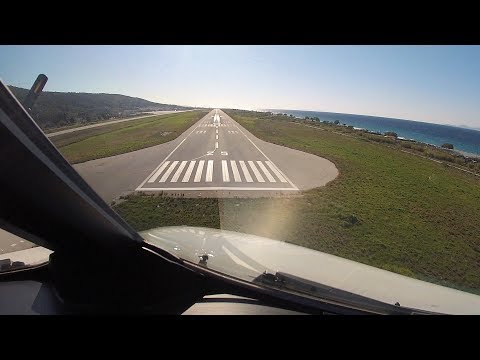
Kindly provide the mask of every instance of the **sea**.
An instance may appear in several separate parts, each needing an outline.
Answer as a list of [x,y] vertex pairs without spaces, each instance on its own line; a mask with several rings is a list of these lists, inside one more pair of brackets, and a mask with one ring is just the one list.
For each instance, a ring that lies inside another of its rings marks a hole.
[[448,125],[443,125],[409,120],[372,116],[338,113],[295,110],[271,109],[264,109],[261,111],[269,111],[275,113],[285,113],[299,118],[310,117],[317,117],[322,121],[328,121],[333,122],[337,120],[342,124],[348,125],[360,129],[364,129],[375,132],[383,133],[390,131],[397,133],[398,137],[412,140],[437,146],[440,146],[445,143],[450,143],[454,145],[454,149],[466,155],[471,155],[480,156],[480,130],[469,129],[465,128]]

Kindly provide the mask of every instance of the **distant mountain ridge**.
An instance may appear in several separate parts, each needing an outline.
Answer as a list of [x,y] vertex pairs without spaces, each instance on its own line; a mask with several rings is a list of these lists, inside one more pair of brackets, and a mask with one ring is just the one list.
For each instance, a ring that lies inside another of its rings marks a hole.
[[[32,114],[38,125],[43,129],[54,128],[82,123],[86,123],[93,122],[115,118],[122,118],[144,112],[153,111],[180,110],[187,110],[192,108],[190,107],[157,103],[143,99],[119,94],[58,92],[42,92],[32,110]],[[22,102],[28,93],[27,89],[12,86],[8,86],[14,95]]]

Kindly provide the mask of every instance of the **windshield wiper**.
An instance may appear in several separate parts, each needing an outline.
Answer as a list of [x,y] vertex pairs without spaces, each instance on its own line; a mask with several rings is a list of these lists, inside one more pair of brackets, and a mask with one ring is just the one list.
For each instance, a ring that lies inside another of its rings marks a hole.
[[324,300],[338,302],[376,313],[383,314],[434,314],[430,312],[408,308],[400,306],[398,302],[394,305],[386,303],[363,296],[306,279],[291,274],[280,272],[274,274],[266,272],[255,278],[253,282],[276,288],[280,290],[294,292],[303,294]]

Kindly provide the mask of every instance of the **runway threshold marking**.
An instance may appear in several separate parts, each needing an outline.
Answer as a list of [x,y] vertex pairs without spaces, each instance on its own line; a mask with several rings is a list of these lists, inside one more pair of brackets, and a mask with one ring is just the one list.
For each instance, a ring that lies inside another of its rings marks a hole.
[[231,166],[235,182],[241,182],[241,179],[240,174],[237,167],[236,162],[233,160],[231,160]]
[[[246,182],[250,183],[254,182],[247,165],[247,162],[256,179],[260,183],[266,182],[262,174],[267,178],[268,182],[273,183],[278,182],[272,174],[273,173],[281,183],[289,183],[292,188],[245,187],[207,186],[167,188],[163,187],[155,188],[142,188],[146,182],[150,183],[154,183],[158,178],[163,173],[159,183],[169,182],[167,180],[173,172],[178,164],[180,164],[170,181],[173,183],[177,182],[189,161],[185,160],[167,161],[172,155],[202,123],[196,127],[182,140],[136,189],[142,191],[181,190],[270,190],[278,191],[293,190],[299,190],[288,178],[270,159],[233,121],[232,123],[239,131],[227,131],[230,133],[242,133],[247,139],[267,160],[264,165],[262,161],[248,161],[238,160]],[[205,165],[206,160],[199,160],[193,181],[197,183],[202,182],[203,169]],[[214,171],[214,160],[208,160],[205,175],[205,182],[212,182]],[[181,183],[189,182],[196,164],[196,159],[190,161]],[[230,160],[230,166],[232,170],[233,178],[236,183],[242,182],[241,176],[235,160]],[[227,160],[222,160],[221,163],[223,182],[230,182],[230,177]],[[216,139],[218,140],[218,126],[223,124],[216,124]],[[215,149],[218,149],[218,141],[215,144]],[[271,170],[269,171],[265,165]],[[257,163],[258,167],[254,164]]]
[[213,160],[208,160],[206,175],[206,182],[212,182],[213,174]]
[[188,182],[190,178],[192,172],[196,161],[191,161],[182,181],[183,182]]
[[186,165],[188,161],[182,161],[182,162],[175,173],[171,181],[172,182],[177,182],[177,181],[180,176],[183,169]]
[[287,182],[287,181],[274,166],[270,161],[266,161],[267,166],[271,167],[270,168],[280,180],[282,182]]
[[169,161],[165,161],[158,170],[157,170],[153,176],[152,175],[148,181],[150,183],[156,182],[155,181],[164,169],[169,163]]
[[165,182],[168,177],[174,169],[178,163],[180,161],[173,161],[170,166],[166,172],[164,174],[160,180],[161,183]]
[[248,163],[250,166],[254,174],[258,181],[262,183],[266,181],[264,179],[256,167],[253,161],[248,161]]
[[200,160],[198,165],[194,180],[194,182],[200,182],[202,174],[205,161],[204,160]]
[[258,165],[267,177],[267,179],[271,182],[276,182],[275,178],[273,177],[265,166],[261,161],[257,161],[257,163]]
[[253,182],[253,180],[244,161],[239,161],[241,167],[244,174],[245,178],[247,182]]
[[230,181],[228,167],[227,162],[226,160],[222,160],[222,170],[223,182],[228,182]]
[[[181,161],[165,162],[165,166],[158,170],[156,175],[162,175],[162,171],[165,171],[158,183],[169,182],[175,183],[177,182],[186,166],[189,161],[187,160]],[[257,182],[266,182],[263,176],[267,177],[268,182],[272,183],[276,183],[277,181],[261,160],[256,161],[247,161],[257,180]],[[216,160],[207,160],[206,178],[205,182],[211,182],[214,176],[215,164]],[[230,182],[230,174],[227,160],[221,160],[222,177],[224,182]],[[235,182],[242,182],[240,174],[235,160],[231,160],[230,163]],[[182,182],[189,182],[192,173],[196,162],[195,160],[191,160],[183,178]],[[245,179],[249,182],[249,178],[253,180],[250,174],[249,170],[244,161],[239,161]],[[197,169],[198,176],[196,175],[197,179],[200,178],[198,182],[202,182],[203,170],[204,165],[200,163]],[[280,174],[276,174],[280,181],[287,182]],[[167,180],[174,171],[176,171],[169,181]],[[170,165],[166,171],[165,170],[169,164]],[[175,167],[179,164],[178,168]]]

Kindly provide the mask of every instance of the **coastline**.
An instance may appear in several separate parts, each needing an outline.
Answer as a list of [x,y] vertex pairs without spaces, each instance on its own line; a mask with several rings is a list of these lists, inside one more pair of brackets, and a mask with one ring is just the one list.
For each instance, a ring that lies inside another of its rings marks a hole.
[[365,140],[384,144],[385,146],[395,148],[400,151],[424,158],[472,174],[479,178],[480,174],[480,154],[473,153],[458,149],[449,149],[438,145],[409,138],[404,138],[391,131],[380,132],[368,130],[362,127],[355,127],[352,125],[342,124],[337,121],[320,120],[318,117],[308,118],[305,116],[296,116],[292,114],[265,112],[266,116],[279,116],[285,120],[321,130],[330,130],[334,133],[346,136],[353,137],[365,138]]
[[480,161],[480,154],[471,153],[460,150],[453,149],[452,152],[456,153],[468,158],[472,158],[479,159]]
[[398,136],[398,140],[415,142],[420,145],[429,145],[441,150],[445,150],[440,145],[447,143],[454,145],[454,149],[449,152],[453,156],[458,155],[470,158],[480,159],[480,131],[451,125],[428,123],[410,120],[361,115],[336,113],[317,112],[298,110],[266,109],[262,111],[274,114],[285,114],[290,117],[301,120],[312,120],[324,123],[339,123],[335,125],[341,125],[348,126],[354,130],[367,132],[371,134],[383,134],[387,132],[395,132]]

